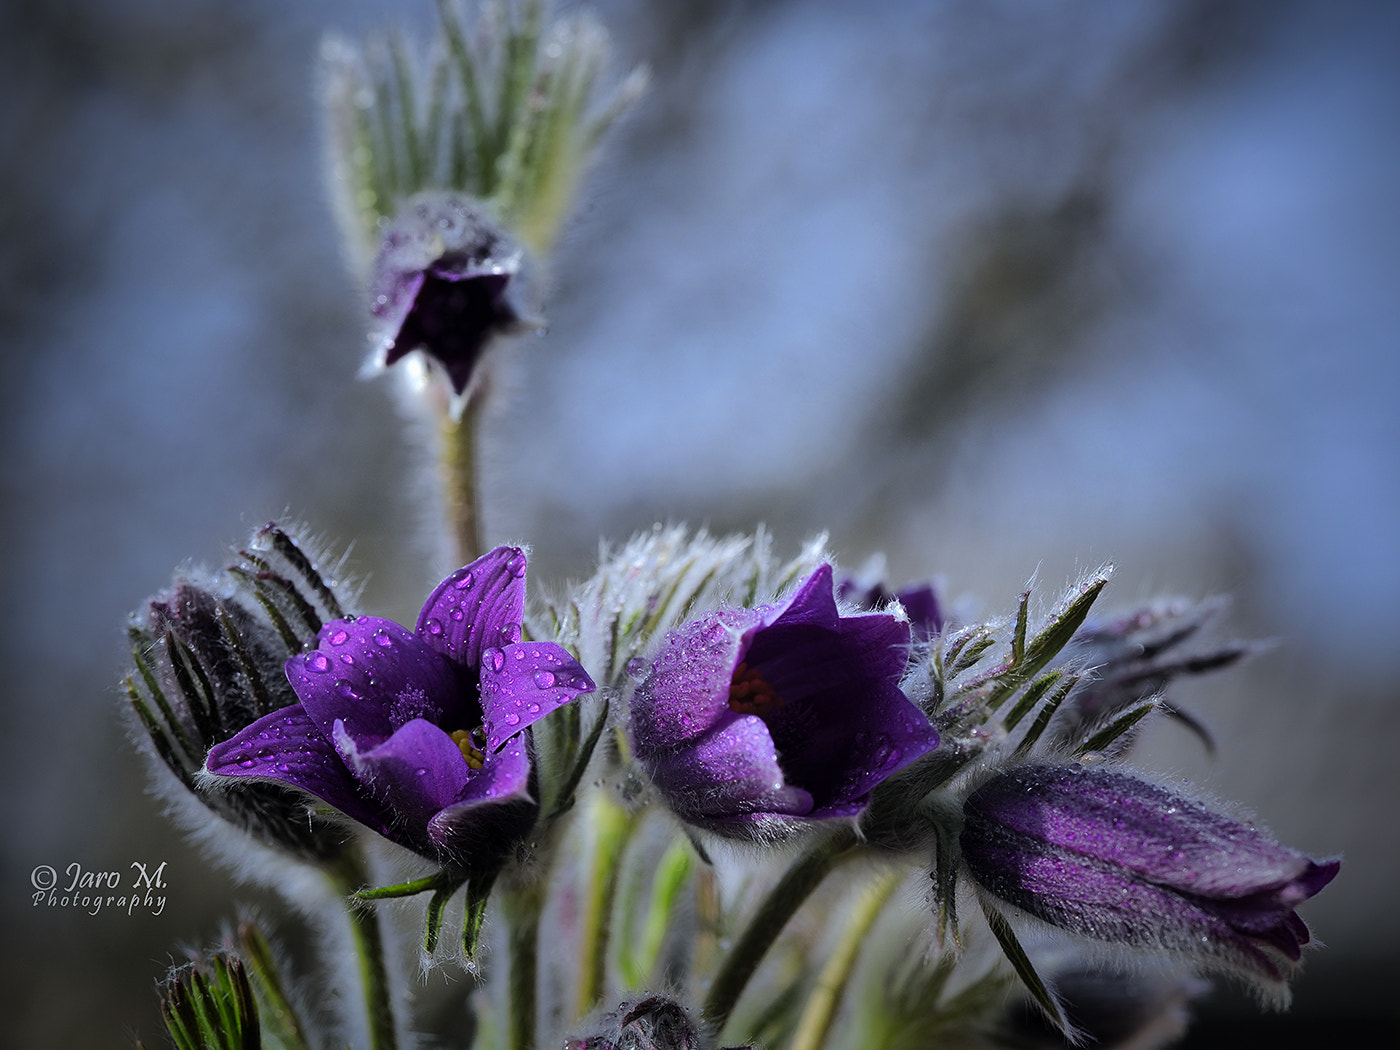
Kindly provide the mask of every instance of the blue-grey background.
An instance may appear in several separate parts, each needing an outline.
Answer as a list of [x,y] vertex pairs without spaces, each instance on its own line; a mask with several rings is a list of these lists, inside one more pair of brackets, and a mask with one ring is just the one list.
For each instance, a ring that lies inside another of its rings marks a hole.
[[[1346,858],[1340,879],[1304,911],[1329,948],[1309,958],[1291,1022],[1243,1021],[1277,1039],[1395,1012],[1397,843],[1400,538],[1400,205],[1400,13],[1393,5],[1261,0],[665,4],[603,0],[593,6],[615,34],[618,71],[649,61],[654,90],[612,141],[552,267],[549,335],[511,350],[486,438],[489,539],[531,542],[537,578],[587,573],[599,540],[672,519],[742,530],[764,520],[787,551],[822,528],[848,565],[883,550],[894,580],[940,572],[949,591],[1003,611],[1034,572],[1049,596],[1081,569],[1118,564],[1106,605],[1127,605],[1157,592],[1235,595],[1221,633],[1278,639],[1267,656],[1177,694],[1219,737],[1216,761],[1171,724],[1152,731],[1140,758],[1248,805],[1289,844]],[[0,316],[4,510],[0,794],[4,809],[0,1007],[15,1047],[160,1045],[153,986],[178,944],[210,938],[238,892],[163,822],[116,716],[125,616],[187,559],[212,563],[268,517],[297,516],[353,550],[352,567],[369,576],[364,607],[408,620],[438,573],[418,462],[386,383],[357,380],[365,338],[323,186],[313,58],[325,29],[357,38],[397,20],[421,38],[434,23],[429,2],[8,0],[0,9]],[[38,864],[128,870],[131,861],[167,861],[171,903],[162,917],[48,912],[30,907],[30,871]],[[1219,996],[1194,1045],[1231,1033],[1239,1001]]]

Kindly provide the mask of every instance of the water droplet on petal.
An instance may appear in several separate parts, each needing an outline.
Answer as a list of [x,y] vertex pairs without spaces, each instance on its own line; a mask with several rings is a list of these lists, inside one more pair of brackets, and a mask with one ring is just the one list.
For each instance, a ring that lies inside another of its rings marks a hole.
[[360,695],[349,680],[340,679],[333,684],[337,694],[346,699],[360,699]]
[[527,560],[523,553],[517,550],[507,561],[505,565],[506,570],[514,577],[518,578],[523,576],[526,572]]
[[452,609],[449,614],[452,620],[456,622],[461,622],[465,617],[465,611],[460,605]]
[[444,628],[442,622],[436,618],[430,618],[426,624],[427,634],[437,636],[442,634]]
[[498,648],[492,647],[485,650],[482,655],[483,660],[490,669],[494,671],[500,671],[504,664],[504,653]]
[[243,768],[251,768],[255,763],[252,758],[248,758],[239,761],[237,764]]
[[546,670],[538,671],[534,676],[534,682],[539,688],[546,689],[553,687],[556,680],[554,674]]
[[646,666],[645,661],[639,657],[634,657],[627,662],[625,670],[628,676],[634,678],[640,678]]
[[508,725],[515,726],[519,724],[521,720],[519,714],[511,713],[506,716],[505,720]]
[[528,706],[528,711],[532,714],[538,715],[541,710],[541,704],[531,702]]
[[457,590],[465,590],[471,588],[475,582],[473,573],[469,571],[464,573],[455,583],[454,585]]
[[386,630],[381,629],[375,632],[373,636],[375,643],[380,646],[385,648],[390,647],[394,644],[392,639]]
[[415,775],[421,777],[427,775],[427,769],[423,767],[418,767],[420,768],[415,769]]
[[[522,633],[522,625],[518,623],[507,623],[501,630],[501,635],[507,644],[515,644],[521,641]],[[520,657],[523,658],[523,652]]]
[[331,661],[327,655],[319,651],[310,655],[305,662],[309,670],[318,673],[325,673],[331,668]]

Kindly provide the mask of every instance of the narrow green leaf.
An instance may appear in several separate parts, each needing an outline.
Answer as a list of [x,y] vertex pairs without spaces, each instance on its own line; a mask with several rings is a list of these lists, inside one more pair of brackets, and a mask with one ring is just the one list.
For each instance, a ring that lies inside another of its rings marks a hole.
[[1038,679],[1029,686],[1015,705],[1003,718],[1003,725],[1008,731],[1014,728],[1035,706],[1045,694],[1061,678],[1062,673],[1058,671],[1051,671]]
[[1102,751],[1158,707],[1156,699],[1152,698],[1130,708],[1116,717],[1092,736],[1081,743],[1074,753],[1076,757],[1095,751]]
[[1048,726],[1055,712],[1079,680],[1079,675],[1068,675],[1059,685],[1041,709],[1035,721],[1015,750],[1013,757],[1020,758],[1029,752],[1039,740]]
[[983,906],[988,922],[1006,957],[1032,997],[1061,1032],[1069,1038],[1073,1031],[1061,1005],[1037,973],[1016,937],[1010,925],[1002,914],[984,901]]

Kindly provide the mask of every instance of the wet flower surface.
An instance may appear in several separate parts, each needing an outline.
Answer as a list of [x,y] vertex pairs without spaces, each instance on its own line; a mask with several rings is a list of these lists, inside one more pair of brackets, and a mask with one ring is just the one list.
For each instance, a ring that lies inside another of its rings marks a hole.
[[501,547],[446,578],[428,599],[413,632],[389,620],[367,616],[329,621],[318,634],[315,649],[289,659],[285,672],[300,702],[267,715],[209,752],[205,768],[212,775],[272,779],[303,789],[396,842],[430,856],[464,865],[508,846],[533,820],[538,807],[530,789],[531,761],[524,728],[594,685],[578,663],[557,643],[521,641],[526,559],[519,549]]
[[714,612],[669,633],[633,699],[631,726],[637,754],[674,810],[685,819],[720,830],[771,817],[835,818],[860,813],[875,785],[937,745],[937,732],[897,686],[908,660],[909,624],[887,613],[839,615],[829,564],[815,571],[786,602],[754,609],[728,609]]
[[380,365],[390,366],[415,350],[422,350],[444,369],[457,395],[467,391],[480,360],[494,336],[528,326],[513,300],[511,285],[518,277],[522,255],[477,207],[456,196],[428,194],[411,203],[387,230],[374,266],[370,307],[378,325]]
[[1028,766],[1003,772],[972,793],[964,805],[965,824],[960,836],[962,855],[976,883],[993,895],[1053,925],[1102,941],[1182,952],[1271,986],[1282,982],[1311,935],[1294,908],[1318,892],[1339,872],[1339,860],[1319,862],[1277,843],[1252,827],[1119,771],[1068,766]]

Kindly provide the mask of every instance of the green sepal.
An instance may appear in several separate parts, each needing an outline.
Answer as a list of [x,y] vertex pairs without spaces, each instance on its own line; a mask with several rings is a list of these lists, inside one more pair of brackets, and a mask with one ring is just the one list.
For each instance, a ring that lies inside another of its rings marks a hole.
[[1082,742],[1073,752],[1076,757],[1103,750],[1116,741],[1140,721],[1158,708],[1157,698],[1150,698],[1134,705],[1119,714],[1104,727]]

